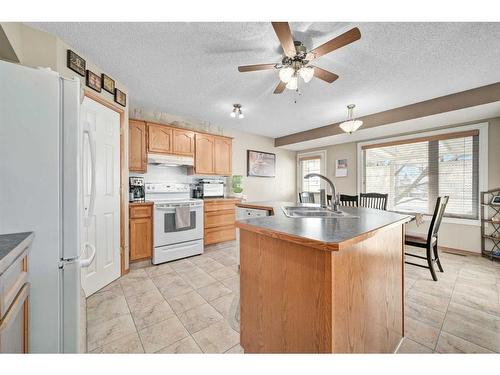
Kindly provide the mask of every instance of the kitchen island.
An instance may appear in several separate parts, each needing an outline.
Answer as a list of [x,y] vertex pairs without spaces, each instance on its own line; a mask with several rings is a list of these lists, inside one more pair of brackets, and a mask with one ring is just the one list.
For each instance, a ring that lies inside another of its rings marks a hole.
[[308,217],[304,218],[288,217],[280,207],[291,205],[285,202],[268,202],[264,203],[242,203],[241,207],[268,210],[273,216],[239,220],[236,225],[240,229],[241,319],[241,344],[246,353],[390,353],[396,350],[403,336],[404,328],[404,276],[404,224],[410,220],[410,216],[366,208],[342,207],[342,211],[351,217],[331,218]]

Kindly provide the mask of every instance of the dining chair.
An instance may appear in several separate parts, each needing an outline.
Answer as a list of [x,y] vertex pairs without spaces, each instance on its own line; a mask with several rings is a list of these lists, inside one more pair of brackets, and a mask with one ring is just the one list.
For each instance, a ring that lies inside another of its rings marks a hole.
[[372,193],[361,193],[360,195],[360,199],[359,206],[362,207],[373,208],[375,209],[386,210],[387,206],[387,204],[388,194]]
[[339,201],[340,201],[340,205],[343,206],[358,207],[358,196],[356,195],[352,195],[340,194]]
[[315,203],[314,193],[308,192],[302,192],[300,193],[299,194],[299,202],[302,203]]
[[441,197],[438,197],[427,235],[428,236],[418,234],[408,233],[405,236],[405,245],[426,249],[426,256],[409,253],[405,251],[405,255],[427,260],[427,266],[421,264],[405,261],[405,263],[416,266],[429,269],[434,282],[438,280],[434,268],[434,263],[436,263],[440,272],[444,272],[443,268],[440,262],[438,251],[438,234],[441,223],[449,198],[449,196],[445,196]]

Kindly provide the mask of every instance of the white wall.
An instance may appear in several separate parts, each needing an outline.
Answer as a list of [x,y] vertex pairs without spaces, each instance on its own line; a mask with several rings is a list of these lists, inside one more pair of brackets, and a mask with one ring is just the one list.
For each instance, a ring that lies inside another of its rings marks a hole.
[[[208,132],[233,138],[232,153],[232,175],[243,175],[243,193],[249,201],[296,201],[296,170],[295,151],[281,149],[274,147],[274,139],[224,128],[206,122],[194,119],[189,119],[162,112],[149,111],[144,109],[133,109],[130,114],[130,118],[168,124],[178,127]],[[247,176],[247,153],[248,149],[276,153],[276,178],[252,177]],[[164,176],[168,177],[169,173],[166,169]],[[146,180],[151,179],[151,175],[148,173]],[[161,173],[161,171],[153,174]]]
[[[352,142],[342,144],[302,151],[300,152],[307,152],[315,150],[327,150],[327,175],[336,185],[339,193],[352,194],[357,194],[357,143]],[[439,234],[439,241],[441,246],[473,252],[480,253],[481,249],[481,240],[480,227],[476,225],[469,225],[443,222]],[[473,123],[485,122],[489,122],[488,137],[488,189],[500,188],[500,118],[495,118],[486,120],[479,119]],[[348,177],[335,178],[335,159],[342,159],[344,158],[348,159]],[[422,233],[426,233],[429,226],[425,225],[417,227],[414,222],[407,225],[407,231]],[[470,124],[470,122],[463,124],[453,125],[453,127]]]

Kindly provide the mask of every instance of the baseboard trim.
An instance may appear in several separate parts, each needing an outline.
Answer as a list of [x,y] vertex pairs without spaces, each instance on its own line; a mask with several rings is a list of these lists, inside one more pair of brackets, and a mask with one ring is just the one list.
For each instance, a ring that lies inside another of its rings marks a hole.
[[480,255],[482,254],[469,251],[458,249],[447,247],[442,246],[438,246],[438,249],[443,252],[452,254],[456,255],[467,256],[482,256]]

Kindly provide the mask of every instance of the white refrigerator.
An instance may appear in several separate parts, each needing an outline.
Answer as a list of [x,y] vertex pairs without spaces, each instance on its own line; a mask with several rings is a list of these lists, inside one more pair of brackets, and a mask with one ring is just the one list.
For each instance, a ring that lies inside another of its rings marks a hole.
[[35,237],[29,257],[28,267],[31,290],[29,305],[29,352],[41,353],[86,352],[86,332],[85,301],[81,287],[80,270],[91,263],[96,251],[91,245],[81,243],[81,233],[87,217],[92,215],[92,202],[83,202],[81,190],[82,155],[84,144],[92,152],[92,137],[87,130],[82,129],[79,120],[79,112],[81,91],[79,78],[67,79],[48,69],[35,69],[0,61],[0,233],[34,231]]

